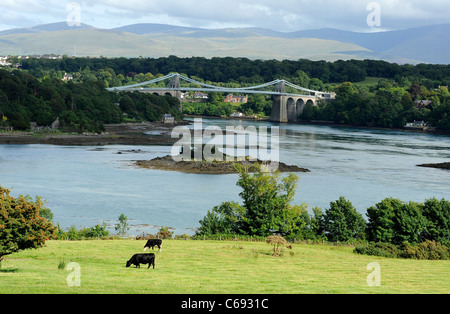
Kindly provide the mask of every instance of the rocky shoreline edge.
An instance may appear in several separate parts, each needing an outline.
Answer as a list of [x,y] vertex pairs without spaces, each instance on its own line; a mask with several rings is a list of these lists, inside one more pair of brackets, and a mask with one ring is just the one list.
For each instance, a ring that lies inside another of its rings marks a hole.
[[437,168],[439,169],[450,170],[450,162],[444,162],[444,163],[426,164],[417,165],[420,167]]
[[[267,166],[270,162],[258,160],[254,161],[245,160],[243,161],[192,161],[176,161],[169,155],[162,157],[158,157],[151,160],[140,160],[134,162],[135,166],[142,168],[157,170],[172,171],[194,174],[228,174],[237,173],[234,164],[237,163],[249,167],[249,172],[254,172],[255,168],[253,167],[256,163]],[[310,170],[293,165],[287,165],[281,162],[279,162],[277,169],[281,172],[310,172]]]
[[[113,124],[105,125],[105,132],[101,134],[75,134],[53,133],[17,132],[0,132],[0,144],[22,145],[25,144],[42,144],[72,146],[92,146],[115,145],[173,145],[178,139],[172,139],[170,135],[173,128],[178,125],[186,125],[190,123],[184,121],[173,124],[165,124],[161,122],[134,123],[124,124]],[[147,131],[151,134],[146,134]]]

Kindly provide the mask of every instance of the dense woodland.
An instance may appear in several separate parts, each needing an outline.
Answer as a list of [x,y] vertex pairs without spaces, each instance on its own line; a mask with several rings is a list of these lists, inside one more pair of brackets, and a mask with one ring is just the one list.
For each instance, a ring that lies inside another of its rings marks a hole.
[[182,119],[178,100],[168,96],[159,97],[154,95],[137,93],[116,93],[106,91],[104,83],[97,80],[89,80],[77,83],[71,81],[65,82],[59,79],[46,77],[39,79],[23,71],[15,70],[11,72],[0,69],[0,127],[7,128],[11,127],[15,130],[26,130],[30,128],[30,122],[36,122],[38,126],[49,127],[58,116],[60,120],[62,129],[69,132],[90,132],[101,133],[105,129],[103,124],[120,123],[125,121],[127,117],[139,120],[154,121],[160,121],[163,114],[170,113],[178,119]]
[[[450,94],[446,86],[428,90],[425,86],[407,81],[400,83],[394,81],[382,80],[376,85],[369,87],[362,85],[355,85],[349,82],[338,85],[335,89],[337,96],[333,102],[323,103],[318,106],[314,106],[307,104],[300,118],[307,121],[316,120],[332,121],[339,124],[345,124],[361,126],[392,128],[403,128],[407,122],[418,121],[424,121],[440,130],[450,130]],[[417,100],[431,100],[430,104],[422,107],[417,105]]]
[[[441,130],[450,130],[450,94],[447,87],[450,81],[450,65],[401,65],[375,60],[356,60],[331,62],[302,60],[295,61],[251,60],[244,58],[216,58],[208,59],[200,57],[182,58],[171,56],[164,58],[73,58],[65,56],[58,60],[39,58],[21,59],[11,58],[10,62],[22,64],[19,70],[7,69],[0,71],[0,117],[0,127],[12,126],[16,129],[26,129],[32,121],[42,126],[47,126],[59,116],[64,130],[79,132],[101,132],[105,123],[118,123],[126,121],[158,121],[164,113],[170,113],[178,119],[183,119],[176,99],[136,93],[114,93],[105,91],[106,87],[120,86],[147,81],[174,72],[179,72],[196,80],[221,86],[238,87],[254,85],[278,79],[285,79],[295,84],[316,90],[337,92],[336,101],[315,106],[307,106],[299,118],[306,121],[317,120],[360,126],[399,128],[414,120],[425,121]],[[248,103],[239,105],[223,103],[224,94],[210,94],[208,102],[196,104],[183,103],[184,114],[215,116],[226,116],[237,110],[250,115],[270,116],[272,100],[262,95],[249,95]],[[431,104],[420,108],[416,105],[416,100],[432,100]],[[67,72],[74,77],[67,82],[62,79]],[[165,81],[155,86],[165,86]]]
[[331,62],[321,61],[312,61],[303,59],[296,61],[286,60],[282,61],[272,60],[263,61],[244,58],[215,58],[209,59],[201,57],[181,58],[173,56],[164,58],[116,58],[112,59],[106,58],[74,58],[64,57],[60,60],[42,59],[32,59],[20,60],[23,70],[29,70],[31,74],[37,77],[42,77],[44,73],[51,73],[55,71],[61,71],[73,73],[81,72],[87,68],[95,72],[102,70],[112,69],[116,75],[127,76],[140,73],[167,74],[171,72],[177,72],[206,81],[219,82],[260,83],[271,81],[280,78],[290,78],[295,77],[297,71],[304,71],[309,77],[319,79],[324,83],[361,82],[367,77],[380,77],[398,80],[402,78],[413,77],[426,84],[427,89],[441,85],[448,86],[450,81],[450,65],[438,65],[420,64],[415,66],[411,65],[400,65],[383,61],[371,60],[356,60]]

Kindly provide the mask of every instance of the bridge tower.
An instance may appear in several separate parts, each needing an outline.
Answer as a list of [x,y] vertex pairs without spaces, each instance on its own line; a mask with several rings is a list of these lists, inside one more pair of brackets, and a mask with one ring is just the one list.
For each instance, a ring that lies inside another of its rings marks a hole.
[[271,121],[280,122],[288,122],[287,111],[286,100],[287,102],[286,96],[282,94],[286,94],[285,82],[286,81],[282,80],[276,85],[276,89],[275,91],[280,93],[282,95],[274,95],[273,98],[273,105],[271,115]]
[[178,98],[180,105],[180,111],[182,111],[182,99],[181,94],[182,94],[180,86],[180,74],[177,73],[176,75],[172,77],[169,86],[169,88],[174,89],[174,91],[172,94],[172,96]]

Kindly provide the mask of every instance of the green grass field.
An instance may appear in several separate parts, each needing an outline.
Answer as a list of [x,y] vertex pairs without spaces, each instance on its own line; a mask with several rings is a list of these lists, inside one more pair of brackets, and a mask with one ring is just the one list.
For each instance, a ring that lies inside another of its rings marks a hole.
[[[55,293],[62,294],[81,293],[136,294],[141,293],[164,294],[265,294],[336,293],[399,293],[403,294],[422,293],[450,293],[450,261],[424,261],[381,258],[354,254],[351,247],[344,247],[313,245],[294,245],[292,250],[285,249],[282,257],[271,257],[271,246],[262,242],[224,242],[216,241],[164,240],[162,252],[155,251],[156,257],[156,269],[151,269],[144,265],[137,269],[133,266],[129,268],[125,267],[126,261],[135,253],[141,253],[145,241],[129,240],[94,240],[90,241],[48,241],[46,247],[40,249],[23,251],[6,257],[0,269],[0,293]],[[66,280],[72,271],[57,268],[63,259],[67,266],[71,261],[80,264],[80,286],[69,287]],[[367,279],[372,270],[367,270],[367,265],[374,262],[379,263],[381,270],[380,286],[368,286]]]

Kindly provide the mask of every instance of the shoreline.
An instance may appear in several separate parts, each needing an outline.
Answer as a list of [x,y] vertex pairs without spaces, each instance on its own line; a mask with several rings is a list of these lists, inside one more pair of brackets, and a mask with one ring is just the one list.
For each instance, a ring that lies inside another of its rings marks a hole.
[[[439,135],[445,135],[450,136],[450,131],[431,131],[415,129],[398,128],[394,128],[378,127],[358,125],[344,124],[335,123],[331,121],[299,121],[295,122],[279,122],[280,124],[307,125],[331,126],[340,127],[352,128],[359,129],[380,130],[391,131],[398,131],[410,133],[434,134]],[[256,118],[250,117],[222,117],[212,116],[190,115],[185,115],[186,118],[199,118],[212,119],[235,120],[251,121],[260,122],[272,122],[269,117]]]
[[437,169],[450,170],[450,162],[445,162],[441,163],[432,163],[416,165],[419,167],[435,168]]
[[[20,145],[25,144],[43,144],[69,146],[99,146],[119,144],[120,145],[165,145],[169,146],[174,144],[178,140],[170,138],[170,134],[174,126],[189,124],[187,121],[171,124],[165,124],[161,122],[136,123],[130,124],[113,124],[105,125],[105,132],[101,134],[84,134],[46,133],[20,132],[6,132],[0,133],[0,144]],[[154,135],[147,135],[143,132],[150,132],[155,131],[160,134]]]
[[[70,146],[94,146],[117,145],[154,145],[169,146],[175,144],[179,139],[172,139],[170,135],[173,128],[182,125],[189,125],[190,121],[182,120],[184,121],[172,124],[165,124],[161,122],[130,123],[116,124],[109,124],[105,125],[105,132],[101,134],[38,133],[22,131],[0,132],[0,144],[18,145],[33,144],[40,144]],[[389,128],[375,127],[330,123],[322,121],[302,121],[290,124],[305,125],[333,126],[360,129],[398,131],[410,133],[418,133],[436,135],[443,135],[450,136],[450,132],[444,131],[437,131],[409,130],[397,128]],[[185,116],[189,118],[222,119],[229,120],[266,121],[270,121],[266,119],[227,118],[203,116]],[[144,132],[155,132],[155,134],[144,134]]]

